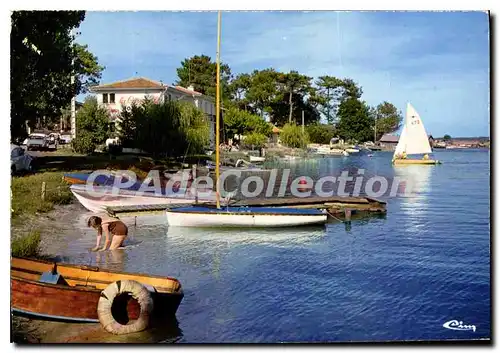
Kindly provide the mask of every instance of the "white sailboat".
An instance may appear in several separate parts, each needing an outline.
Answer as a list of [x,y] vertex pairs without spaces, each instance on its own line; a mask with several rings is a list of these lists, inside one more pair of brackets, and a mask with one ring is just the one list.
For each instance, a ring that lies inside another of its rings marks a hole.
[[[393,160],[394,165],[419,164],[431,165],[440,163],[439,161],[430,159],[428,155],[433,152],[424,126],[422,120],[417,112],[412,105],[408,102],[403,128],[397,145],[394,153]],[[425,155],[422,159],[408,158],[409,155],[415,155],[417,154],[421,154]]]
[[[326,212],[315,209],[281,208],[251,207],[220,207],[220,200],[219,183],[216,181],[216,207],[195,206],[187,207],[179,207],[166,210],[167,221],[169,226],[188,227],[279,227],[319,224],[325,223],[327,219]],[[221,13],[219,10],[218,15],[217,67],[216,86],[216,180],[219,180],[219,151],[220,85],[220,51]]]

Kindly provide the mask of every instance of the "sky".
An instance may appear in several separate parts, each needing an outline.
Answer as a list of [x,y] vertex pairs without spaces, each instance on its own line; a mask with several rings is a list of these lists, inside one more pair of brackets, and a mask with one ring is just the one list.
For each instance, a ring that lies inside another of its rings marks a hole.
[[[489,18],[485,12],[351,12],[316,11],[309,12],[222,12],[221,61],[228,64],[234,74],[272,67],[280,71],[296,70],[314,78],[324,75],[353,78],[363,89],[362,100],[373,106],[385,101],[391,102],[404,113],[409,101],[419,113],[428,133],[438,137],[448,134],[454,137],[477,136],[490,136]],[[107,83],[139,76],[146,77],[172,85],[177,78],[176,70],[184,58],[204,54],[210,56],[215,60],[217,39],[217,12],[88,12],[79,30],[78,42],[87,45],[105,68],[100,83]]]

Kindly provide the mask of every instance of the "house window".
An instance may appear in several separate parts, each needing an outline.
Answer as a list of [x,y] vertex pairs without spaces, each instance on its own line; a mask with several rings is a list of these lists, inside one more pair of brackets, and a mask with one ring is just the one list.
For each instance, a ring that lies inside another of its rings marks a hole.
[[110,93],[109,96],[109,102],[113,104],[115,103],[115,93]]
[[172,95],[170,94],[168,94],[168,100],[171,101],[172,99]]
[[104,94],[103,95],[103,103],[108,103],[108,94],[106,93]]

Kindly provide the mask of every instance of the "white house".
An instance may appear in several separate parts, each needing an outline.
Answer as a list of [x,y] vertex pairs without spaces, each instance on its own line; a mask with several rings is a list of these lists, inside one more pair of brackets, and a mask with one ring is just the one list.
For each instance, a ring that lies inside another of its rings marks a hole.
[[215,106],[214,99],[194,90],[192,86],[186,88],[178,86],[169,85],[146,78],[140,77],[92,87],[90,91],[96,94],[98,103],[109,110],[112,121],[119,122],[120,113],[123,109],[131,106],[133,102],[139,103],[147,97],[158,103],[167,100],[185,100],[192,103],[206,114],[210,122],[210,141],[213,148],[215,141]]

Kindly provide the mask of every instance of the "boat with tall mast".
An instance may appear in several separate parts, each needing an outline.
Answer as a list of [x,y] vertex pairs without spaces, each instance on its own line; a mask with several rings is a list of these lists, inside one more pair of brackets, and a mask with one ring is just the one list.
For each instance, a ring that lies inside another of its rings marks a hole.
[[284,208],[260,207],[231,207],[227,206],[221,209],[220,202],[220,188],[219,184],[220,168],[219,150],[220,146],[219,140],[220,124],[220,48],[221,26],[221,12],[218,11],[218,32],[216,64],[217,65],[216,78],[216,174],[216,206],[202,206],[180,207],[169,209],[166,212],[168,226],[194,227],[287,227],[303,225],[322,224],[327,221],[327,212],[316,209]]
[[[426,131],[421,118],[413,106],[409,102],[407,105],[406,114],[402,131],[392,159],[393,165],[401,165],[414,164],[431,165],[440,164],[439,160],[434,160],[429,157],[429,155],[432,151]],[[418,154],[424,155],[422,159],[408,158],[409,155],[420,155]]]

